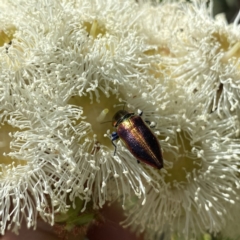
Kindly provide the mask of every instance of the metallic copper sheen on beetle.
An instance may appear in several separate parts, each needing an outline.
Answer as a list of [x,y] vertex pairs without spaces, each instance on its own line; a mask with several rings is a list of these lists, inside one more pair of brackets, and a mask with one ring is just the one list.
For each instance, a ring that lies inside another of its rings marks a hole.
[[125,143],[125,145],[132,154],[139,161],[137,162],[141,161],[155,168],[160,169],[163,167],[163,161],[160,144],[157,138],[146,124],[141,118],[142,112],[138,115],[124,110],[120,110],[113,116],[112,125],[117,128],[116,132],[113,132],[111,137],[112,143],[115,147],[114,156],[116,152],[116,146],[113,142],[119,138]]

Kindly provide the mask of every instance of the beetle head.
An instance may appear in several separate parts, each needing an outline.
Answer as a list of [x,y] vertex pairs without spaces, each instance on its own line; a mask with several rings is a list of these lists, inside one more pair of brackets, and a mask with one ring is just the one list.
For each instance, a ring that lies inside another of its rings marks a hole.
[[116,127],[122,122],[124,118],[128,113],[126,110],[120,110],[118,111],[114,114],[114,115],[112,119],[112,124],[115,128]]

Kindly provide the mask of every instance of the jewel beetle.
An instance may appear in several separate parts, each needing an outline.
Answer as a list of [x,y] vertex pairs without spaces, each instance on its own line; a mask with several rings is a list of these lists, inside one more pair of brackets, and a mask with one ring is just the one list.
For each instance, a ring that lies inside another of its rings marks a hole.
[[129,112],[125,110],[120,110],[113,115],[112,124],[116,129],[116,132],[113,132],[111,136],[111,141],[115,148],[114,153],[115,156],[117,146],[113,142],[119,138],[122,140],[127,148],[137,160],[139,164],[139,162],[143,162],[155,168],[160,169],[163,167],[163,161],[161,149],[158,139],[146,124],[141,117],[143,112],[136,116],[133,112]]

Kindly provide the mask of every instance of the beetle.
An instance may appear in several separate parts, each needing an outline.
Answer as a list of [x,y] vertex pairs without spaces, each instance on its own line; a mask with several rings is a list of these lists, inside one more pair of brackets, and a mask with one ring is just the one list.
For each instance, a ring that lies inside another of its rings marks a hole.
[[124,143],[127,148],[137,160],[138,163],[143,162],[155,168],[160,169],[163,167],[163,161],[161,149],[159,142],[157,138],[151,130],[146,124],[141,117],[143,113],[141,111],[139,115],[135,115],[133,112],[129,112],[125,110],[120,110],[115,113],[112,120],[112,125],[116,128],[116,132],[111,133],[111,142],[115,148],[114,153],[115,156],[117,147],[114,142],[116,140],[120,138]]

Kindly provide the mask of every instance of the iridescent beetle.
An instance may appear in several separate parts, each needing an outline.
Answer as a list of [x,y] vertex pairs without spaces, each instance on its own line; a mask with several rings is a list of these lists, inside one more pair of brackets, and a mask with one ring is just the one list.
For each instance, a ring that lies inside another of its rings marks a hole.
[[117,146],[113,142],[119,138],[125,143],[125,145],[132,154],[137,159],[138,163],[141,161],[155,168],[160,169],[163,167],[163,161],[160,144],[157,138],[154,134],[146,124],[141,117],[143,111],[139,115],[135,115],[134,113],[124,110],[120,110],[113,115],[112,124],[117,129],[115,133],[114,131],[111,136],[111,141],[115,148],[114,155],[115,155]]

